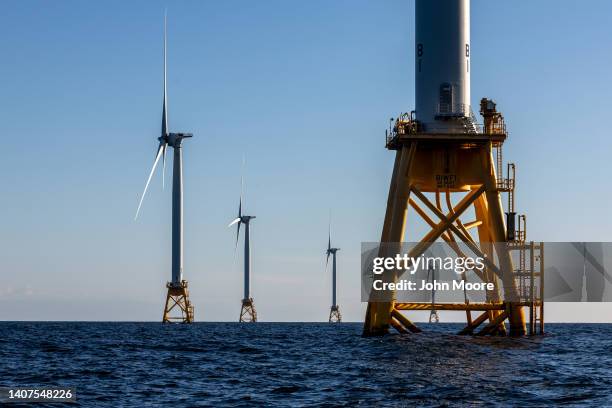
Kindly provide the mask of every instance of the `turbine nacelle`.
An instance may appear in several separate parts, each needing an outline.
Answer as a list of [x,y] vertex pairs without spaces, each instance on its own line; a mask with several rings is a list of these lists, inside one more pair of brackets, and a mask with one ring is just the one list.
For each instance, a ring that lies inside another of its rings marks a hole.
[[165,135],[163,135],[158,138],[160,144],[167,144],[174,148],[181,146],[182,139],[194,137],[192,133],[168,133]]
[[244,224],[251,222],[249,221],[256,218],[256,216],[251,216],[245,215],[240,217],[240,221]]
[[341,249],[339,248],[329,248],[326,250],[326,254],[328,255],[333,254],[337,254],[335,253]]

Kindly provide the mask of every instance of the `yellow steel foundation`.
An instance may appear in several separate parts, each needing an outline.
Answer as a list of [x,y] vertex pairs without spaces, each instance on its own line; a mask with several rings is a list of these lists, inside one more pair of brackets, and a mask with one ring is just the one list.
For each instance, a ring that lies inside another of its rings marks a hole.
[[257,313],[254,304],[253,298],[249,298],[247,299],[243,299],[241,309],[240,315],[239,322],[257,322]]
[[[409,253],[409,257],[418,257],[436,240],[441,239],[450,244],[461,242],[477,254],[486,255],[486,268],[479,278],[483,281],[495,283],[496,290],[488,292],[486,304],[418,304],[396,303],[392,301],[370,301],[367,308],[363,332],[364,336],[383,335],[392,327],[402,332],[419,330],[399,310],[460,310],[466,312],[468,326],[461,332],[470,333],[485,321],[490,322],[479,334],[506,334],[505,320],[509,321],[509,335],[518,336],[527,333],[522,308],[530,305],[519,302],[504,302],[503,299],[519,299],[509,246],[501,245],[487,245],[482,243],[507,242],[507,236],[500,192],[507,191],[508,181],[500,183],[500,175],[496,174],[496,165],[492,149],[501,146],[506,137],[502,116],[496,113],[487,117],[485,112],[485,126],[483,132],[459,134],[433,134],[419,131],[419,123],[409,120],[396,122],[396,133],[387,138],[387,148],[396,151],[396,155],[381,238],[382,243],[416,242],[416,237],[405,238],[408,209],[414,210],[414,215],[427,223],[431,229]],[[461,219],[471,207],[476,219],[465,223]],[[441,195],[445,196],[449,212],[442,211]],[[435,203],[429,200],[425,193],[435,193]],[[451,196],[463,196],[453,206]],[[484,311],[472,320],[471,311]],[[477,238],[472,237],[469,229],[477,229]],[[499,279],[504,293],[499,293]],[[389,250],[381,246],[381,253]],[[429,216],[423,207],[435,216]],[[379,257],[391,254],[379,253]]]
[[184,323],[192,323],[194,319],[194,309],[189,300],[188,282],[184,280],[178,285],[169,282],[166,284],[168,290],[164,310],[162,322],[165,323],[175,322]]
[[329,317],[329,322],[332,323],[340,323],[342,320],[342,316],[338,305],[334,306],[331,306]]

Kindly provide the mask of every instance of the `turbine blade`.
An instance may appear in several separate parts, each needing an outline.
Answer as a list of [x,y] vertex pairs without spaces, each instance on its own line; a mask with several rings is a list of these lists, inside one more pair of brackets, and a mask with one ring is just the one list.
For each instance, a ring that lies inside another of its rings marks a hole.
[[162,137],[167,136],[168,132],[168,124],[167,101],[167,16],[167,12],[165,12],[164,17],[164,40],[163,55],[164,61],[163,96],[163,105],[162,120],[161,131]]
[[329,251],[331,248],[331,210],[330,210],[328,226],[328,259],[329,257]]
[[245,176],[241,175],[241,190],[240,195],[239,208],[238,217],[241,217],[242,215],[242,209],[243,195],[244,177]]
[[242,217],[242,207],[244,191],[244,171],[246,159],[245,160],[245,155],[243,154],[242,168],[241,175],[241,185],[240,196],[239,207],[238,218]]
[[241,223],[240,221],[237,226],[236,242],[235,245],[235,252],[237,249],[237,247],[239,239],[239,235]]
[[243,189],[244,179],[242,174],[241,176],[241,188],[239,202],[238,217],[230,223],[228,227],[230,227],[235,224],[237,223],[237,229],[235,247],[235,252],[237,249],[239,239],[240,227],[242,223],[242,209],[243,193]]
[[139,203],[135,217],[135,221],[137,219],[140,210],[150,182],[155,170],[160,158],[162,152],[163,144],[160,142],[154,162],[154,163],[148,177],[144,190]]
[[167,143],[164,143],[163,146],[163,150],[162,159],[163,163],[162,178],[162,189],[165,190],[165,177],[166,161]]

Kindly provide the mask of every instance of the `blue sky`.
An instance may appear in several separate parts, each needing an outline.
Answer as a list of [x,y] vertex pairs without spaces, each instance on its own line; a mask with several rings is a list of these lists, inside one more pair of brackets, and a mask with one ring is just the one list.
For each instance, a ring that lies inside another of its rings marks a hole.
[[[253,223],[253,293],[261,320],[322,320],[328,317],[330,282],[324,271],[328,213],[332,209],[334,241],[339,251],[339,301],[346,320],[362,320],[358,272],[360,242],[379,240],[393,156],[384,149],[384,131],[389,117],[414,108],[414,1],[324,1],[294,2],[266,1],[105,2],[43,1],[4,2],[0,22],[2,146],[0,220],[0,319],[159,320],[166,282],[170,275],[170,189],[161,190],[161,177],[155,177],[137,223],[132,220],[155,150],[160,127],[162,91],[162,26],[164,7],[168,9],[169,48],[168,75],[170,129],[195,133],[184,149],[185,213],[185,276],[190,282],[197,320],[237,320],[242,290],[241,268],[233,247],[234,232],[226,227],[237,211],[242,157],[246,155],[246,211],[258,217]],[[510,138],[503,153],[518,166],[517,210],[527,213],[530,239],[556,241],[609,241],[612,221],[609,215],[612,142],[605,125],[610,109],[612,50],[611,4],[605,0],[516,2],[509,3],[474,0],[472,4],[472,104],[485,95],[496,100],[508,123]],[[611,312],[590,306],[550,306],[547,318],[606,320]]]

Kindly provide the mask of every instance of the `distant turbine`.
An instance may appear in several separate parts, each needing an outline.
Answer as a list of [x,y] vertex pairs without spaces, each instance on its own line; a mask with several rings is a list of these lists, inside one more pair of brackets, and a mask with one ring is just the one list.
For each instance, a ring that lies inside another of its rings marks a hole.
[[[163,54],[164,58],[163,99],[161,134],[159,138],[159,144],[152,168],[147,179],[144,190],[139,202],[135,217],[137,219],[148,188],[160,158],[163,157],[162,185],[165,186],[165,158],[168,145],[174,150],[173,161],[172,208],[172,280],[166,284],[168,291],[162,322],[179,321],[190,324],[193,320],[193,307],[190,302],[187,288],[189,283],[183,279],[183,220],[182,165],[182,140],[194,136],[190,133],[170,133],[168,124],[167,81],[167,40],[166,15],[164,15],[164,41]],[[182,314],[178,317],[171,317],[170,313],[176,306]]]
[[243,203],[243,188],[244,182],[242,176],[241,181],[241,189],[238,213],[237,217],[227,227],[231,227],[236,224],[237,225],[236,240],[236,249],[239,241],[241,223],[245,225],[244,240],[244,293],[239,320],[239,322],[257,322],[257,313],[255,309],[253,298],[250,295],[250,224],[251,220],[256,218],[255,216],[243,215],[242,211]]
[[326,270],[327,270],[330,254],[332,257],[332,305],[330,310],[329,319],[329,323],[340,323],[342,320],[342,318],[336,297],[337,289],[336,281],[337,283],[337,272],[336,255],[340,248],[333,248],[331,245],[331,215],[328,228],[328,246],[326,252]]

